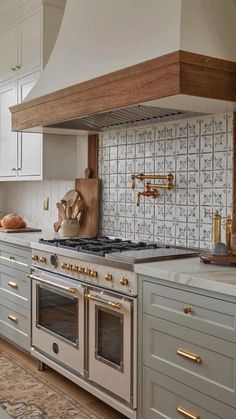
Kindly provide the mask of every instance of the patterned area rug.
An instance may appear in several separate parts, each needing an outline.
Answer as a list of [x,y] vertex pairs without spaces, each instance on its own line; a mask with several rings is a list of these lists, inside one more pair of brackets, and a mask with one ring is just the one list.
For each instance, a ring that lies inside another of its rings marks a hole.
[[97,419],[94,415],[90,416],[81,411],[80,404],[66,394],[56,388],[50,382],[50,384],[43,378],[39,378],[36,372],[19,363],[16,359],[0,350],[0,405],[12,418],[25,419],[67,419],[71,418],[82,419]]

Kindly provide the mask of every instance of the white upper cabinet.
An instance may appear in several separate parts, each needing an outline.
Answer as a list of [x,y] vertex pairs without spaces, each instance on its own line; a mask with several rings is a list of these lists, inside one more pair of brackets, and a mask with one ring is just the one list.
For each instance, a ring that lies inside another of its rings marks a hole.
[[14,27],[6,32],[0,36],[0,82],[5,81],[16,75],[17,67],[16,69],[17,63],[17,58],[18,60],[17,53],[17,29]]
[[15,82],[12,82],[0,87],[0,179],[3,177],[15,177],[17,174],[17,134],[11,131],[9,128],[11,125],[11,114],[8,107],[15,105],[17,102],[16,86]]
[[41,65],[41,13],[39,9],[38,11],[26,19],[21,22],[18,26],[18,58],[17,62],[18,70],[18,75],[20,76],[27,73],[32,71]]

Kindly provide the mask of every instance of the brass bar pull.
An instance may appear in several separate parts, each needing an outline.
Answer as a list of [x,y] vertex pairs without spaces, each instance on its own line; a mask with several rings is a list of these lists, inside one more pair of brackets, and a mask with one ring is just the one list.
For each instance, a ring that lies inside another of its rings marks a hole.
[[182,407],[177,407],[177,409],[176,409],[179,414],[187,418],[192,419],[201,419],[200,415],[196,414],[195,413],[188,410]]
[[43,280],[42,278],[29,274],[28,273],[27,277],[33,280],[35,280],[41,282],[50,286],[54,286],[52,287],[63,290],[72,294],[76,294],[78,292],[78,288],[71,287],[67,287],[47,280]]
[[8,283],[9,286],[15,289],[18,289],[18,284],[14,282],[10,281]]
[[175,352],[179,355],[192,361],[197,363],[201,363],[201,359],[199,355],[189,352],[183,349],[180,348]]
[[187,314],[191,313],[192,311],[191,307],[187,305],[186,304],[183,308],[184,313]]
[[121,303],[117,303],[113,301],[108,301],[99,297],[96,297],[90,294],[87,294],[87,298],[90,300],[97,301],[101,303],[103,303],[114,308],[119,309],[121,308]]
[[8,319],[15,323],[18,323],[18,318],[12,315],[8,315]]
[[10,256],[9,259],[11,260],[15,260],[15,257],[14,256]]

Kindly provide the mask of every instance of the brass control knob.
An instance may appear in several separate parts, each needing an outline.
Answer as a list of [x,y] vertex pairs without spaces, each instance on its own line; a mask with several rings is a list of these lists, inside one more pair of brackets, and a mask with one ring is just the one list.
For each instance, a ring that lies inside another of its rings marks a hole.
[[84,268],[83,267],[79,267],[78,270],[78,271],[80,274],[84,274]]
[[32,257],[33,262],[34,261],[38,261],[39,257],[37,255],[33,254]]
[[40,262],[42,263],[46,263],[47,261],[45,257],[41,256],[39,259]]
[[112,275],[109,273],[107,273],[104,277],[105,280],[108,281],[112,281]]
[[120,283],[122,286],[127,286],[128,284],[128,279],[127,278],[123,276],[122,278],[121,276]]
[[191,307],[187,305],[186,304],[183,308],[184,313],[187,314],[191,313],[192,311]]
[[71,264],[67,264],[66,267],[67,270],[71,271],[72,269],[72,265]]
[[96,278],[98,275],[97,270],[96,272],[93,268],[90,273],[90,276]]
[[72,271],[74,272],[78,272],[78,267],[76,265],[72,265]]
[[62,269],[66,269],[67,265],[64,261],[62,264],[61,262],[61,267]]
[[91,272],[92,271],[88,268],[84,269],[84,275],[89,276],[90,276]]

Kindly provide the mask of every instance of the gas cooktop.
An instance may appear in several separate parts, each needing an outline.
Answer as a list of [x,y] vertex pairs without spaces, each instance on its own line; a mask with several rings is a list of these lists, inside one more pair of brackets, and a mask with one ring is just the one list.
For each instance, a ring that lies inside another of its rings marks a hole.
[[68,249],[89,255],[96,255],[107,259],[131,263],[138,263],[154,261],[158,259],[176,258],[183,257],[193,256],[199,253],[197,249],[191,250],[184,248],[158,244],[154,242],[145,242],[141,241],[137,242],[129,240],[117,238],[112,238],[105,236],[99,236],[95,238],[70,238],[72,239],[57,238],[50,240],[40,239],[39,243],[63,249]]

